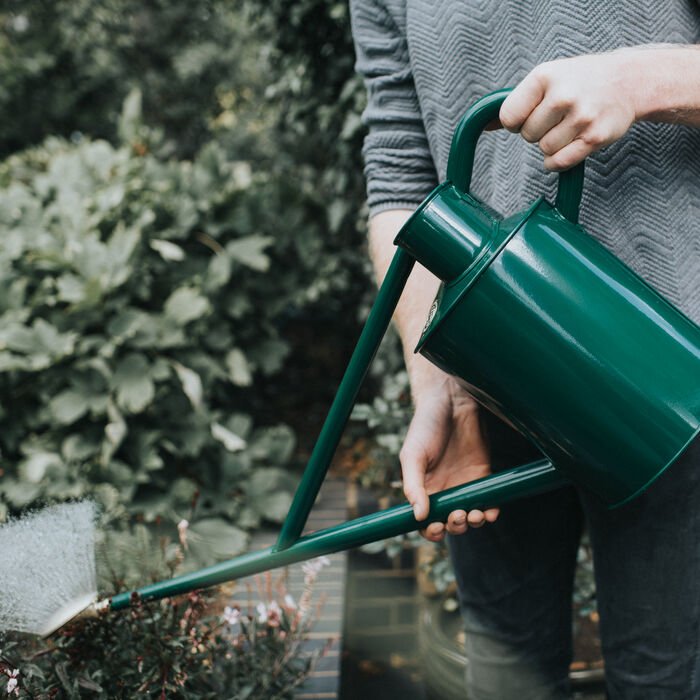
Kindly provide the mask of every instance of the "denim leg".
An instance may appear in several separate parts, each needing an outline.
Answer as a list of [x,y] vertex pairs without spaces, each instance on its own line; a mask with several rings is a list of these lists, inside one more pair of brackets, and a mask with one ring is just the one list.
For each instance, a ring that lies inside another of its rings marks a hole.
[[700,696],[700,439],[642,495],[627,505],[611,511],[606,509],[589,496],[581,495],[589,524],[594,553],[601,635],[609,697],[613,700],[697,700]]
[[[458,583],[461,609],[466,629],[467,679],[466,696],[471,700],[561,700],[568,697],[568,670],[572,655],[572,587],[583,517],[578,496],[572,487],[504,506],[498,521],[460,536],[447,537]],[[490,419],[487,424],[494,471],[540,457],[539,453],[513,431]]]

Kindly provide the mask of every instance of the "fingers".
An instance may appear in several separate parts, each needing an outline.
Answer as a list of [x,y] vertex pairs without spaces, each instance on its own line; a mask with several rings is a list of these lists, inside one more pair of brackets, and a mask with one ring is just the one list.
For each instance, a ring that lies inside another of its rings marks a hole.
[[529,73],[504,101],[499,114],[500,121],[507,130],[520,133],[529,143],[538,143],[545,156],[544,164],[547,169],[561,171],[572,167],[585,158],[594,148],[584,148],[586,142],[580,140],[581,126],[578,121],[568,117],[569,103],[547,98],[547,82],[541,74],[541,69],[535,69]]
[[455,510],[448,517],[446,527],[447,532],[452,535],[459,535],[464,533],[468,530],[467,513],[463,510]]
[[539,137],[539,147],[546,156],[552,156],[561,150],[576,139],[580,132],[580,127],[573,119],[565,119],[557,124],[555,127]]
[[562,120],[565,114],[565,109],[551,104],[546,99],[538,105],[537,105],[519,129],[521,136],[527,141],[531,143],[538,143],[544,136],[549,134]]
[[429,541],[435,542],[439,542],[443,540],[446,532],[445,527],[443,523],[436,522],[431,524],[425,529],[420,531],[421,536],[422,536]]
[[496,508],[492,508],[484,511],[474,509],[468,513],[463,510],[454,510],[448,517],[446,525],[438,522],[432,523],[426,528],[419,533],[428,541],[438,542],[444,539],[445,534],[458,535],[466,533],[469,528],[479,528],[488,523],[493,523],[498,517],[500,511]]
[[623,91],[611,83],[608,62],[613,59],[603,56],[583,56],[544,63],[537,66],[521,81],[503,102],[499,115],[500,121],[507,130],[520,133],[527,142],[538,143],[545,157],[544,164],[547,169],[555,171],[567,170],[601,148],[621,137],[634,122],[636,113]]
[[573,141],[552,155],[545,156],[544,161],[544,167],[555,172],[564,171],[569,169],[583,160],[594,150],[591,145],[581,138],[578,138]]
[[486,522],[491,523],[495,522],[499,516],[501,510],[497,508],[493,508],[491,509],[487,509],[484,513]]
[[512,132],[518,132],[536,107],[541,103],[545,95],[546,85],[539,72],[535,69],[528,74],[513,90],[504,101],[499,112],[499,118],[504,128]]
[[399,456],[402,470],[404,495],[412,506],[417,520],[424,520],[428,517],[429,509],[429,501],[425,483],[428,466],[431,459],[439,458],[449,437],[449,429],[440,420],[436,420],[436,415],[440,413],[439,409],[428,403],[428,409],[417,408],[410,425]]

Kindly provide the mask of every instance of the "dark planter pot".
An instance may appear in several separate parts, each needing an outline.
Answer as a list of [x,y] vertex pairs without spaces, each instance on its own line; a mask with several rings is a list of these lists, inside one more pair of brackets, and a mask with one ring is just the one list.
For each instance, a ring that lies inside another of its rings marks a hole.
[[[461,621],[458,612],[445,612],[440,599],[431,600],[424,597],[419,620],[419,645],[425,685],[429,700],[466,700],[464,688],[464,675],[467,661],[462,647],[457,640],[461,627]],[[602,668],[586,668],[570,672],[572,688],[578,698],[584,698],[592,700],[604,697],[604,672]]]

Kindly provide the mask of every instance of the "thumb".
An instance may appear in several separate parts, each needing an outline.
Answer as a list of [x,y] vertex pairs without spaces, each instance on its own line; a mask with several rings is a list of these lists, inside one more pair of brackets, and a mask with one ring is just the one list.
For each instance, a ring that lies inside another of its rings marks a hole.
[[401,464],[405,496],[413,507],[415,518],[419,521],[425,520],[429,514],[430,503],[425,486],[425,478],[430,462],[438,457],[444,449],[449,432],[446,425],[448,413],[443,400],[432,402],[423,402],[417,407],[408,429],[399,457]]
[[400,457],[403,480],[403,490],[407,499],[412,506],[416,520],[421,521],[427,519],[429,512],[429,501],[427,492],[424,485],[426,469],[427,457],[422,450],[417,449],[407,438],[401,451]]

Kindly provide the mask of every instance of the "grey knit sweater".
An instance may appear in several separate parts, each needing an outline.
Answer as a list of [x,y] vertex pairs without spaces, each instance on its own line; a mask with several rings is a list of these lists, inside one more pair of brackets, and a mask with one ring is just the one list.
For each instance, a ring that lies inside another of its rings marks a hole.
[[[466,108],[480,96],[500,87],[515,85],[535,65],[552,59],[648,43],[700,44],[700,5],[694,0],[350,0],[358,70],[365,77],[369,101],[363,117],[370,130],[363,147],[370,213],[392,208],[414,207],[444,177],[453,130]],[[695,321],[700,323],[700,129],[667,124],[639,123],[619,141],[588,158],[581,221],[584,227]],[[521,138],[501,131],[484,135],[480,140],[473,179],[473,192],[504,214],[514,213],[543,192],[553,202],[556,176],[543,170],[541,152]]]

